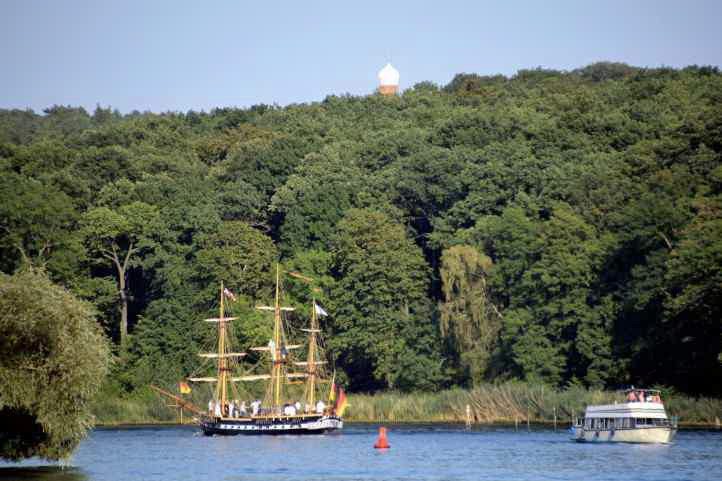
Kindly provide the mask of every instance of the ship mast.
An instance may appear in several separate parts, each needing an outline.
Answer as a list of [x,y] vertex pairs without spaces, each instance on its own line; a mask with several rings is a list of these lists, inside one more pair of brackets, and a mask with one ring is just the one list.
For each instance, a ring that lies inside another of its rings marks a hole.
[[315,354],[317,349],[316,344],[316,334],[318,331],[315,297],[312,300],[311,325],[309,331],[310,335],[307,362],[307,373],[308,377],[306,386],[307,404],[311,406],[315,405],[315,385],[316,379]]
[[242,352],[229,352],[228,337],[229,339],[229,322],[238,319],[237,317],[225,317],[224,310],[224,298],[228,291],[224,287],[223,281],[221,282],[220,291],[219,317],[206,319],[205,322],[218,323],[218,337],[217,352],[211,353],[199,353],[199,357],[216,359],[216,377],[189,377],[187,381],[196,382],[203,382],[216,383],[214,394],[214,400],[222,406],[226,407],[228,400],[228,383],[246,379],[240,378],[232,378],[228,375],[231,370],[229,358],[239,358],[247,355]]
[[217,375],[218,382],[216,388],[216,399],[221,401],[221,406],[225,406],[227,401],[227,374],[228,370],[227,366],[226,349],[226,321],[224,317],[224,285],[222,280],[220,290],[219,324]]
[[282,355],[281,342],[281,319],[280,296],[280,267],[277,263],[276,289],[275,296],[274,336],[274,344],[275,353],[273,361],[272,380],[274,387],[274,406],[280,406],[282,369],[282,365],[284,361],[281,356]]

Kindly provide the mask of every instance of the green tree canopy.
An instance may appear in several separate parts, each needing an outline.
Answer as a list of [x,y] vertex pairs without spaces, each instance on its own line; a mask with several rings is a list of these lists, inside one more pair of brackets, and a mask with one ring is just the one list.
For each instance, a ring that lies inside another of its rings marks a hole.
[[382,213],[366,209],[350,209],[339,224],[337,234],[332,245],[333,259],[332,271],[335,281],[331,294],[334,328],[329,345],[337,353],[341,363],[351,378],[373,383],[355,387],[372,387],[379,384],[390,388],[409,389],[431,386],[440,379],[440,373],[438,332],[435,328],[426,294],[426,283],[428,268],[419,249],[406,236],[403,228]]
[[36,456],[47,459],[55,460],[68,457],[92,425],[90,405],[107,372],[110,358],[108,344],[96,320],[95,312],[91,305],[79,300],[67,290],[52,283],[42,271],[27,269],[10,276],[0,273],[0,383],[3,387],[0,391],[0,420],[4,428],[0,431],[0,458],[14,460]]

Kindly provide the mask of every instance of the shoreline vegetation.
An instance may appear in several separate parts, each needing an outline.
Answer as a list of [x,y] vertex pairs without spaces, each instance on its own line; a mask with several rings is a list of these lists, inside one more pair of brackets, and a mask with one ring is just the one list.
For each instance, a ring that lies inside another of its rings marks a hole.
[[[486,384],[470,389],[457,388],[431,393],[409,393],[387,392],[372,394],[348,394],[349,407],[344,420],[348,422],[423,423],[466,423],[466,405],[470,406],[471,422],[478,425],[507,424],[554,424],[555,415],[559,427],[570,423],[574,417],[582,415],[586,405],[623,402],[622,392],[573,387],[558,389],[545,385],[537,385],[520,382],[507,382],[500,384]],[[180,420],[178,410],[149,391],[140,390],[133,397],[100,397],[93,407],[97,426],[107,427],[125,425],[154,424],[177,424]],[[669,416],[677,416],[681,427],[717,427],[722,414],[722,400],[704,397],[695,398],[677,393],[663,391],[663,400]],[[191,415],[183,414],[184,423],[191,422]]]

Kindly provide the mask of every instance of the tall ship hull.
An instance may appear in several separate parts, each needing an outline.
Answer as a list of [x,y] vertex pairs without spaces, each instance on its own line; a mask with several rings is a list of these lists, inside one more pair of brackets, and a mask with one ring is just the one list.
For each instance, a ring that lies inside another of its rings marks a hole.
[[584,418],[577,420],[576,424],[572,427],[573,439],[578,442],[613,442],[636,443],[656,443],[667,444],[672,443],[677,431],[676,419],[670,420],[660,399],[658,391],[646,390],[629,390],[627,394],[627,402],[607,405],[593,405],[587,407]]
[[322,434],[343,428],[343,420],[336,416],[323,416],[297,416],[293,417],[224,419],[215,420],[209,419],[201,421],[200,425],[204,435],[275,435],[292,434],[296,435],[307,434]]

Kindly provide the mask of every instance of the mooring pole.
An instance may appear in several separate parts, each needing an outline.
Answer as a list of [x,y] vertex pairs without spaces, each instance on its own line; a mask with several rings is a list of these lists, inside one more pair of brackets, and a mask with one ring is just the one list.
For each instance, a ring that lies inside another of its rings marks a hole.
[[529,408],[527,405],[527,430],[530,431],[530,417]]

